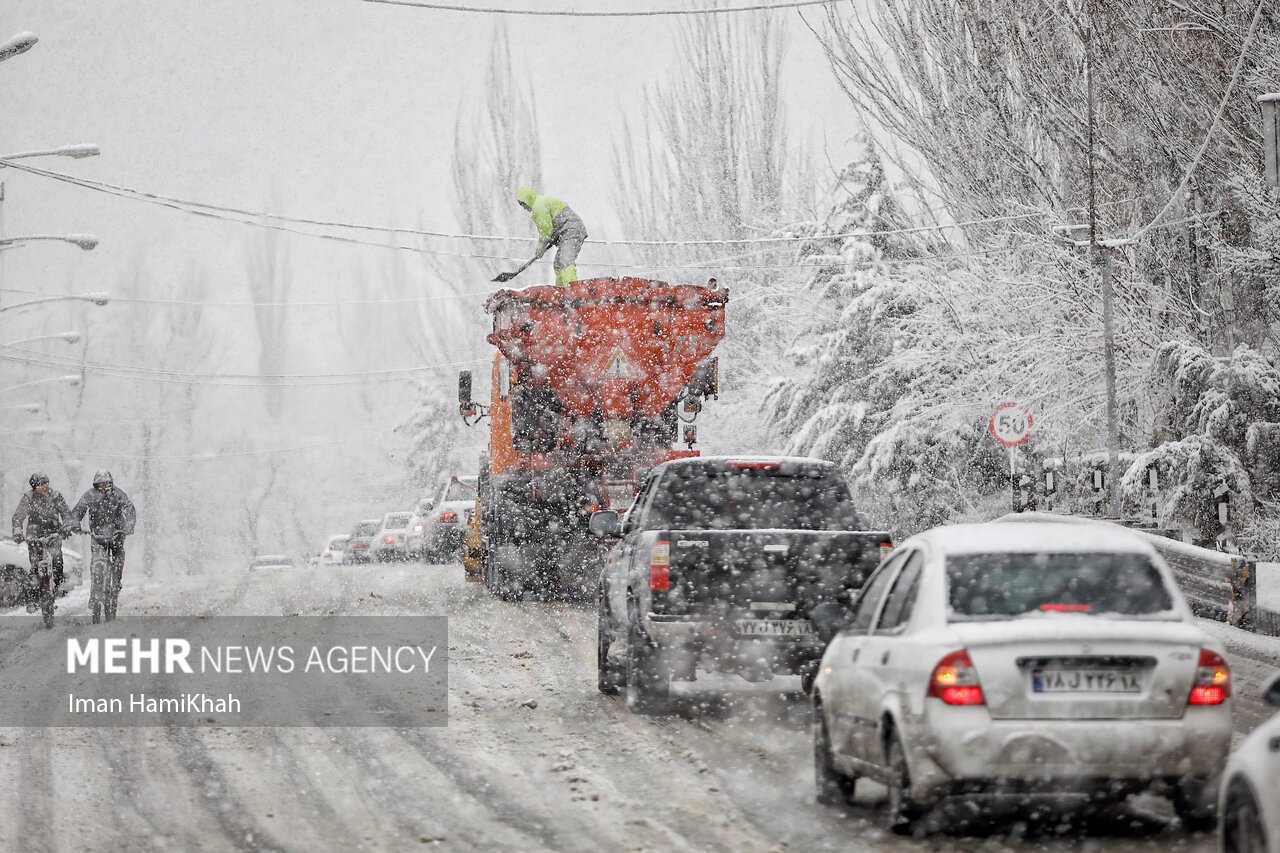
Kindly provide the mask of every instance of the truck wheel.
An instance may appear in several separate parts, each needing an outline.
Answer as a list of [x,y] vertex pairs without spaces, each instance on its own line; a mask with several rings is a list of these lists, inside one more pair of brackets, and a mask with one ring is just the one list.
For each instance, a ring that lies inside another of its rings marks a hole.
[[613,642],[614,637],[606,599],[602,590],[600,594],[598,624],[598,689],[605,695],[617,695],[625,679],[625,672],[622,666],[609,659],[609,650]]
[[847,805],[854,796],[856,785],[856,777],[846,775],[835,768],[830,740],[824,714],[820,704],[815,702],[813,726],[816,791],[816,798],[819,803],[826,805]]
[[662,715],[668,713],[670,694],[670,680],[661,667],[660,650],[650,644],[634,623],[629,632],[625,671],[626,701],[629,710],[634,713],[649,715]]

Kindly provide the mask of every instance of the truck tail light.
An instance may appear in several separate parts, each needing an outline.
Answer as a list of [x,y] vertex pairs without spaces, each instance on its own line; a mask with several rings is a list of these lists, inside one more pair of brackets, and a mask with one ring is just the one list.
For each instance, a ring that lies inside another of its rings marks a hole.
[[947,655],[938,662],[931,675],[927,695],[940,699],[947,705],[980,705],[985,704],[976,671],[966,650],[962,649]]
[[1220,655],[1207,649],[1201,649],[1195,681],[1189,696],[1188,705],[1217,705],[1223,703],[1230,694],[1230,673],[1228,665]]
[[650,586],[652,591],[668,591],[670,583],[669,570],[669,541],[659,541],[652,547],[650,562]]
[[456,523],[457,519],[457,514],[452,511],[444,511],[440,513],[439,519],[441,522],[452,523]]

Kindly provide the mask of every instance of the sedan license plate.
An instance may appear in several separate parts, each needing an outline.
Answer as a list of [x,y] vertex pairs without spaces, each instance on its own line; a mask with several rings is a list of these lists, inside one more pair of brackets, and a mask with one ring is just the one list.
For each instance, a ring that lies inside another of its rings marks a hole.
[[812,633],[812,623],[808,620],[754,619],[756,620],[740,620],[736,622],[736,633],[741,636],[795,636],[808,635]]
[[1141,691],[1141,683],[1138,672],[1132,670],[1096,669],[1034,669],[1032,673],[1032,690],[1037,693],[1136,693]]

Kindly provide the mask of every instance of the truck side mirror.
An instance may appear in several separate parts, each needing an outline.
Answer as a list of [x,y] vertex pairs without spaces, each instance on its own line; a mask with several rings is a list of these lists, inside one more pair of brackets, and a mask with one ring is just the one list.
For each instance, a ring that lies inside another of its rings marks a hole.
[[849,614],[835,602],[825,602],[814,607],[809,614],[813,632],[819,639],[824,647],[844,628]]
[[718,399],[718,359],[714,357],[708,357],[699,364],[690,380],[688,387],[694,393],[703,397],[710,397]]
[[472,402],[472,378],[471,371],[465,370],[459,372],[459,388],[458,392],[459,410],[462,417],[470,417],[476,414],[475,408]]
[[592,513],[589,522],[589,529],[592,534],[600,538],[616,536],[620,533],[620,524],[618,512],[612,510],[602,510]]

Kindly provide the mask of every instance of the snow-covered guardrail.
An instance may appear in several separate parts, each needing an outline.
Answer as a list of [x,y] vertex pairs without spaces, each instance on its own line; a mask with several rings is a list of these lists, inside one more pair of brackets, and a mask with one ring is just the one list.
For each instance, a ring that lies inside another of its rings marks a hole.
[[[1255,562],[1244,557],[1189,544],[1138,528],[1126,527],[1131,532],[1145,537],[1169,565],[1196,615],[1230,623],[1244,629],[1280,636],[1280,564]],[[1000,521],[1051,521],[1081,524],[1103,524],[1122,526],[1108,520],[1043,512],[1026,512],[1003,515]]]

